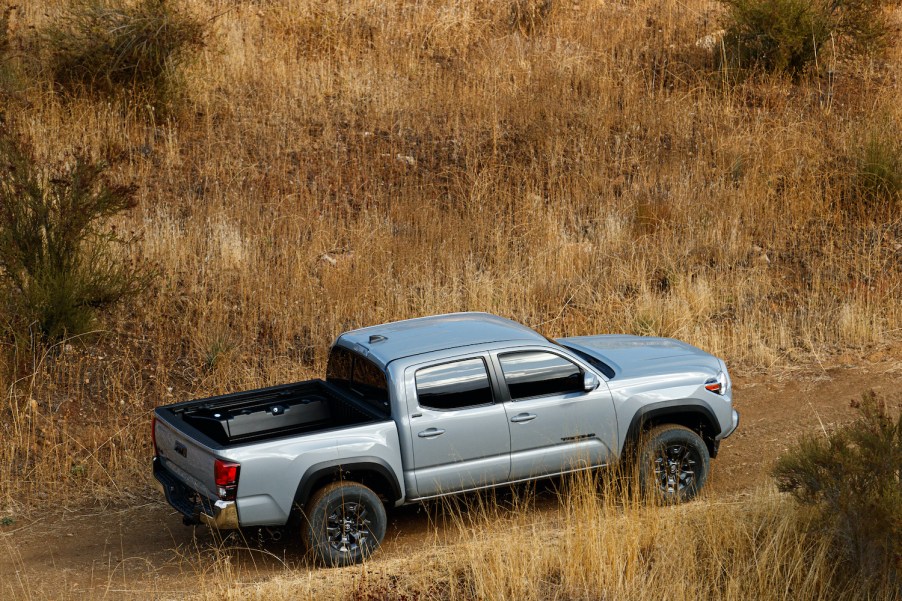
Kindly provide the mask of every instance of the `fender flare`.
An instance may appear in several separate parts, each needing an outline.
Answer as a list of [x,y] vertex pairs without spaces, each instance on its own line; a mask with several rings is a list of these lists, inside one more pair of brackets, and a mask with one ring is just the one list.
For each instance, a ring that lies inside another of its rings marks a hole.
[[[699,402],[685,399],[676,401],[672,401],[641,407],[632,418],[624,442],[625,448],[635,444],[638,440],[641,433],[649,422],[668,422],[667,416],[675,416],[697,418],[701,425],[703,430],[700,434],[707,445],[712,459],[717,455],[718,447],[718,441],[714,439],[720,432],[720,424],[712,410],[706,405]],[[677,420],[672,423],[682,423]]]
[[304,507],[312,493],[314,484],[325,476],[339,476],[348,472],[369,472],[377,474],[389,484],[395,502],[403,498],[403,493],[398,479],[390,465],[381,458],[372,456],[350,458],[326,461],[314,464],[305,471],[298,485],[294,498],[292,507]]

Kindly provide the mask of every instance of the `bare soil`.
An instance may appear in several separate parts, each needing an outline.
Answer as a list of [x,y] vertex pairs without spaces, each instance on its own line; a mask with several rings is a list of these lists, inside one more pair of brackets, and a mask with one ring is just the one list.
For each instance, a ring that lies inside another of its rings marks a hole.
[[[0,526],[0,598],[132,598],[143,599],[179,597],[202,591],[203,575],[215,560],[228,557],[236,578],[244,582],[260,581],[290,572],[311,569],[301,550],[291,542],[274,541],[264,532],[250,532],[222,540],[205,529],[182,526],[180,516],[152,493],[143,500],[128,507],[59,512]],[[709,480],[708,498],[734,498],[752,493],[755,488],[769,486],[768,472],[775,459],[803,434],[828,431],[854,416],[849,404],[869,388],[881,393],[897,393],[902,387],[902,361],[894,360],[861,367],[809,368],[769,374],[751,374],[735,377],[735,403],[742,416],[739,430],[723,444]],[[441,507],[419,505],[392,510],[385,545],[375,560],[413,553],[443,536]],[[554,511],[558,504],[551,486],[539,493],[535,511]]]

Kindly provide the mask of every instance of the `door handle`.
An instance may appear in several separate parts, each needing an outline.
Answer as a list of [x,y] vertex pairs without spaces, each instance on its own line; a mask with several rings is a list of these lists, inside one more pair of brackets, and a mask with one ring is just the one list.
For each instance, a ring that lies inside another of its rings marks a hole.
[[538,415],[527,413],[521,413],[511,418],[510,421],[516,423],[522,423],[531,421],[535,419]]
[[418,433],[418,437],[423,438],[430,438],[438,436],[445,433],[445,429],[429,428],[426,430]]

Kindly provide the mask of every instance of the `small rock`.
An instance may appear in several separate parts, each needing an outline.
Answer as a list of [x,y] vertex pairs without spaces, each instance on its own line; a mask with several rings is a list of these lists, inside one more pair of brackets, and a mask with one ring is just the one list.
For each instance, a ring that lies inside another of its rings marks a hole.
[[321,256],[321,260],[324,262],[328,263],[333,266],[337,265],[338,261],[328,253],[326,253]]
[[725,33],[725,30],[721,29],[698,39],[695,43],[696,47],[711,51],[720,44]]
[[412,167],[416,166],[417,162],[415,158],[409,155],[398,154],[394,157],[398,161]]

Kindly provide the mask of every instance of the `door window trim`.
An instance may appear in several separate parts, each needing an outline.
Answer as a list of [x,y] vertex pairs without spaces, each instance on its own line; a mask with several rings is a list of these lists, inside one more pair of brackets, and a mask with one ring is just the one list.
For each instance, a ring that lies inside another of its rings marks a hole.
[[[501,405],[498,387],[496,384],[490,360],[484,353],[472,356],[466,356],[449,359],[448,358],[412,367],[413,375],[413,389],[416,401],[416,405],[419,410],[447,413],[448,412],[457,412],[490,407]],[[417,373],[421,370],[472,360],[481,360],[488,380],[490,393],[492,398],[491,402],[446,409],[432,407],[421,404],[419,392],[416,377]]]
[[540,346],[529,346],[495,350],[490,353],[494,369],[504,395],[502,399],[502,403],[516,403],[538,399],[560,397],[576,394],[590,394],[583,390],[561,393],[551,393],[518,398],[513,398],[503,371],[500,358],[502,355],[509,354],[531,352],[545,352],[556,356],[575,365],[580,370],[582,375],[589,371],[598,375],[597,371],[586,366],[583,362],[558,351],[558,349]]

